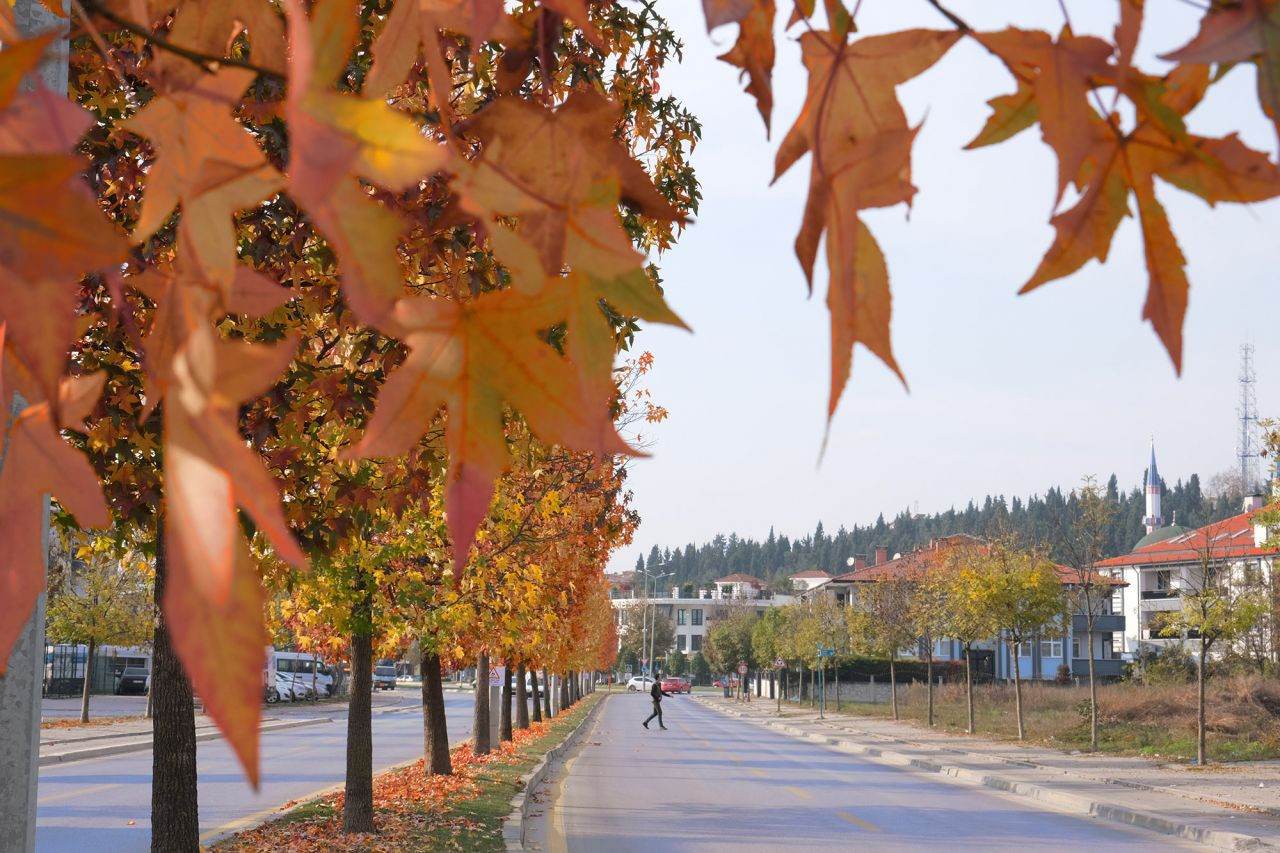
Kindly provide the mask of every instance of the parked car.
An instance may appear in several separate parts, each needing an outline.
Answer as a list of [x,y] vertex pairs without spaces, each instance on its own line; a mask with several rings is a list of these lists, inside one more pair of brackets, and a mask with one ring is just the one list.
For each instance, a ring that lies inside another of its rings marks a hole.
[[736,688],[738,685],[738,678],[736,677],[731,677],[726,680],[722,679],[714,681],[712,687],[726,687]]
[[[276,673],[274,680],[274,686],[277,696],[277,701],[293,702],[295,698],[295,685],[290,675],[285,673]],[[302,698],[298,695],[296,698]]]
[[649,676],[635,676],[627,682],[627,690],[630,692],[648,692],[651,688],[654,682],[653,678]]
[[118,695],[133,693],[146,694],[149,676],[147,668],[126,666],[121,673],[115,676],[114,693]]
[[670,676],[662,679],[661,684],[661,688],[664,692],[671,693],[687,693],[691,692],[691,683],[688,679],[677,676]]
[[395,690],[397,681],[396,674],[396,670],[394,666],[374,666],[372,685],[373,689]]

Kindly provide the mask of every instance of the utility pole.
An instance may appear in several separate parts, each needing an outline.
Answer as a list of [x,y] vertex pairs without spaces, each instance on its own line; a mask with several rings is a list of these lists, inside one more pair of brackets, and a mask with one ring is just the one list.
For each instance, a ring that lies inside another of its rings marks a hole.
[[[6,853],[31,853],[35,848],[41,691],[44,655],[45,596],[42,592],[10,655],[5,675],[0,676],[0,781],[0,849]],[[50,44],[37,71],[38,83],[55,93],[66,94],[68,89],[69,29],[69,0],[62,0],[63,17],[59,18],[47,10],[39,0],[17,0],[12,10],[21,34],[26,39],[57,29],[63,36]],[[47,572],[49,544],[49,497],[45,495],[42,500],[42,574]],[[4,412],[5,435],[10,421],[25,408],[25,401],[16,393],[11,400],[0,401],[0,411]],[[35,88],[37,81],[29,77],[21,84],[24,91]],[[7,449],[7,437],[0,453],[1,469]],[[36,567],[23,567],[32,572]]]

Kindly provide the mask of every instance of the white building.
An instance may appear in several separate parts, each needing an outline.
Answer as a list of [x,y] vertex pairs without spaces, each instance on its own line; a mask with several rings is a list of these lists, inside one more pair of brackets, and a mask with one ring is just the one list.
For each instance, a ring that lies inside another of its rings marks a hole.
[[644,577],[632,572],[606,576],[610,583],[610,596],[615,612],[615,622],[620,624],[626,608],[649,606],[660,616],[669,619],[675,630],[675,642],[671,649],[654,651],[659,660],[672,651],[691,655],[703,651],[707,633],[715,620],[725,618],[742,607],[752,607],[759,616],[768,608],[790,604],[796,600],[793,596],[771,593],[762,579],[740,573],[735,573],[719,579],[701,589],[695,589],[693,596],[684,596],[680,587],[670,588],[666,596],[645,595]]
[[[1131,553],[1099,562],[1098,570],[1124,579],[1129,584],[1120,594],[1126,627],[1120,652],[1128,659],[1148,650],[1186,643],[1188,635],[1170,636],[1167,626],[1170,614],[1183,610],[1184,596],[1202,589],[1206,569],[1216,573],[1225,584],[1258,584],[1269,590],[1276,551],[1264,545],[1270,537],[1269,529],[1258,522],[1257,514],[1264,502],[1260,495],[1245,497],[1241,514],[1197,529],[1175,526],[1148,525],[1148,532]],[[1148,477],[1158,482],[1155,492],[1148,488],[1148,519],[1160,520],[1158,478]],[[1273,657],[1277,653],[1275,637],[1263,638]]]

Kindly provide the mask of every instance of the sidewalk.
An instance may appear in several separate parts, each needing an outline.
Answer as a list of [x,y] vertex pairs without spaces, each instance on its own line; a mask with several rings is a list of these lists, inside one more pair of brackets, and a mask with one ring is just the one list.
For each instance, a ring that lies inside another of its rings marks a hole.
[[[42,728],[40,734],[40,766],[81,760],[150,749],[152,744],[152,729],[151,720],[142,717],[110,723],[62,728]],[[331,717],[309,717],[286,719],[267,717],[262,720],[259,731],[263,732],[333,722]],[[222,734],[207,715],[199,714],[196,718],[196,741],[201,742],[221,738]]]
[[1103,754],[1067,754],[1049,748],[947,734],[885,719],[828,714],[822,721],[814,711],[785,706],[779,718],[774,701],[759,699],[746,703],[695,694],[693,698],[719,711],[877,761],[948,776],[959,783],[978,785],[1036,799],[1055,807],[1139,826],[1227,849],[1280,849],[1280,762],[1254,762],[1198,768]]

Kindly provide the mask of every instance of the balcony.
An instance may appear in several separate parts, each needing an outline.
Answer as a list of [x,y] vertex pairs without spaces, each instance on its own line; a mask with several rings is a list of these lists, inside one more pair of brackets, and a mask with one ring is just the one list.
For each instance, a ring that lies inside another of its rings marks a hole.
[[1142,600],[1149,600],[1166,599],[1180,596],[1181,592],[1177,587],[1169,587],[1167,588],[1148,589],[1142,591],[1140,596]]
[[1182,600],[1180,594],[1176,592],[1169,595],[1163,595],[1159,597],[1150,597],[1144,592],[1139,604],[1141,611],[1178,611],[1182,609]]
[[[1125,628],[1125,617],[1121,614],[1100,614],[1095,617],[1094,628],[1095,635],[1118,632],[1122,632]],[[1087,630],[1087,617],[1083,614],[1073,614],[1072,619],[1072,629],[1074,634],[1082,637]]]
[[[1125,661],[1117,658],[1104,659],[1094,658],[1094,675],[1099,678],[1117,678],[1123,676]],[[1073,658],[1072,663],[1072,672],[1074,676],[1087,678],[1089,671],[1089,662],[1087,658]]]

